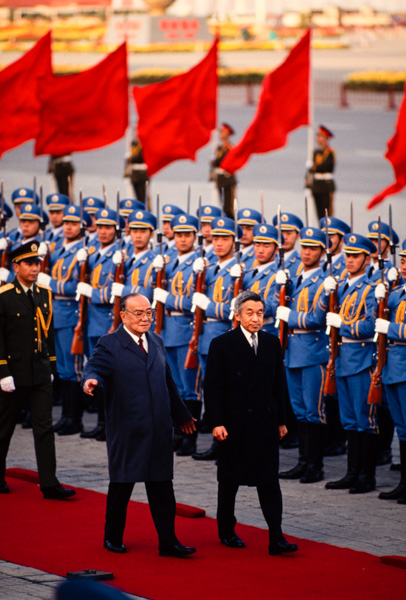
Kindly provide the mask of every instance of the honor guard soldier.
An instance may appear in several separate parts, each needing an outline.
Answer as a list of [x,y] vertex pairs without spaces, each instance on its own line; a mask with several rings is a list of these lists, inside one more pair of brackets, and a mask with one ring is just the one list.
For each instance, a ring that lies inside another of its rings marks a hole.
[[131,142],[130,152],[125,156],[125,163],[124,176],[129,177],[134,191],[135,196],[140,203],[142,203],[142,209],[148,209],[148,200],[146,192],[147,183],[149,180],[149,176],[147,170],[147,166],[144,161],[142,151],[142,146],[139,140],[137,138]]
[[216,182],[219,195],[220,203],[225,214],[229,218],[234,218],[233,209],[233,201],[235,196],[237,181],[235,175],[228,173],[221,168],[221,163],[229,151],[233,146],[230,141],[230,138],[235,132],[231,125],[227,123],[222,123],[220,127],[219,134],[220,142],[216,149],[214,158],[210,161],[210,180]]
[[[216,262],[209,265],[206,272],[206,294],[195,292],[192,299],[193,305],[197,306],[205,312],[205,316],[201,334],[199,339],[198,352],[202,380],[204,380],[205,370],[209,348],[212,339],[232,329],[231,314],[231,304],[234,294],[234,279],[231,274],[231,268],[235,265],[240,267],[234,254],[236,229],[234,220],[227,217],[218,217],[211,222],[214,251],[217,258]],[[196,460],[216,460],[218,443],[215,439],[212,445],[207,451],[200,453],[195,453],[191,456]],[[196,274],[203,271],[204,265],[200,256],[194,261],[193,269]],[[237,224],[237,233],[239,239],[242,235],[242,229]]]
[[[2,211],[0,217],[0,224],[1,228],[0,237],[0,283],[6,281],[9,275],[9,271],[8,267],[9,265],[8,258],[9,238],[7,233],[5,236],[6,230],[6,224],[9,219],[13,216],[13,211],[9,205],[5,202],[3,202]],[[4,273],[2,273],[2,269],[5,269]]]
[[[406,355],[406,285],[403,283],[391,292],[387,301],[388,315],[388,320],[380,318],[376,320],[375,329],[376,333],[386,335],[388,343],[386,358],[386,363],[383,368],[382,377],[391,414],[394,421],[399,440],[400,452],[400,464],[401,478],[397,487],[389,492],[381,492],[378,498],[397,500],[398,504],[406,504],[406,373],[405,369]],[[401,259],[400,270],[404,282],[406,280],[406,240],[404,240],[400,254]],[[387,294],[386,286],[381,283],[376,286],[375,295],[378,301],[383,301]]]
[[271,291],[276,271],[275,255],[278,247],[278,231],[274,226],[264,223],[256,225],[253,229],[253,236],[255,259],[255,267],[244,273],[244,289],[252,291],[260,295],[263,299],[265,303],[265,311],[262,329],[272,334],[277,335],[274,325],[275,319],[271,299],[272,295]]
[[73,185],[73,175],[75,170],[73,164],[72,157],[69,153],[68,155],[54,155],[50,157],[48,165],[48,173],[53,175],[57,186],[58,192],[69,197],[72,195]]
[[[351,232],[351,229],[349,225],[343,221],[335,217],[328,217],[327,231],[332,244],[330,251],[333,269],[333,276],[339,279],[345,269],[345,257],[342,251],[344,235]],[[324,216],[320,221],[320,228],[322,231],[326,231],[326,219]],[[328,266],[327,261],[324,261],[322,266],[325,273]]]
[[[398,272],[388,257],[390,246],[390,230],[389,225],[381,222],[381,256],[384,260],[385,276],[388,282],[392,284],[398,280]],[[381,277],[379,266],[379,261],[378,256],[379,252],[378,243],[378,232],[379,226],[378,221],[372,221],[368,226],[368,233],[367,237],[374,243],[375,249],[371,256],[371,264],[367,272],[368,277],[371,283],[378,283]],[[392,229],[393,239],[393,243],[398,246],[399,243],[399,238],[395,231]]]
[[238,211],[237,216],[237,223],[242,228],[243,234],[240,240],[241,248],[241,260],[244,271],[248,271],[252,266],[255,260],[255,257],[253,241],[253,232],[254,226],[262,222],[262,214],[255,210],[246,208]]
[[60,435],[71,435],[82,432],[83,400],[80,383],[83,366],[83,355],[71,353],[74,331],[78,317],[78,302],[75,297],[77,286],[80,280],[80,266],[77,260],[77,254],[82,245],[81,230],[91,222],[90,216],[84,212],[82,225],[80,221],[80,209],[76,206],[70,205],[65,207],[63,218],[63,242],[52,254],[50,260],[50,275],[43,273],[38,274],[38,282],[51,289],[53,296],[54,322],[56,351],[58,366],[58,374],[61,382],[60,389],[62,400],[62,417],[54,426],[54,430]]
[[63,224],[64,210],[70,204],[69,197],[62,194],[51,194],[46,197],[46,202],[48,210],[51,227],[46,232],[46,240],[50,245],[50,253],[52,254],[55,249],[56,248],[63,244],[64,239]]
[[[196,255],[194,247],[198,230],[198,221],[196,217],[186,214],[179,214],[172,219],[170,225],[174,235],[177,256],[172,258],[166,265],[166,289],[154,288],[154,302],[161,302],[165,307],[165,315],[161,334],[164,342],[168,362],[181,397],[194,418],[198,421],[201,413],[201,402],[199,398],[199,386],[197,369],[185,369],[184,367],[192,333],[192,297],[194,292],[195,280],[193,265]],[[181,456],[188,456],[196,452],[196,440],[197,434],[183,436],[182,445],[176,453]],[[156,265],[161,257],[157,256],[154,262]]]
[[[152,263],[155,257],[155,253],[150,249],[150,245],[156,225],[156,217],[148,211],[139,209],[132,211],[127,217],[127,221],[130,233],[131,246],[126,248],[128,256],[125,263],[124,276],[124,284],[114,282],[112,286],[112,295],[111,302],[113,303],[115,297],[123,297],[135,293],[140,293],[144,295],[152,302],[153,290],[156,284],[156,275]],[[122,258],[122,251],[118,250],[113,257],[113,262],[120,265]]]
[[54,437],[52,425],[52,379],[56,371],[56,359],[55,352],[51,292],[35,282],[40,269],[39,242],[30,242],[20,246],[10,253],[9,257],[13,264],[15,275],[13,282],[1,288],[0,295],[0,493],[10,493],[5,479],[6,459],[10,442],[23,404],[27,401],[32,417],[33,434],[37,462],[40,488],[45,498],[62,500],[74,495],[76,491],[63,488],[56,477],[56,463]]
[[89,248],[92,245],[98,245],[97,229],[96,225],[95,220],[96,213],[104,207],[104,200],[94,197],[83,197],[83,203],[84,211],[90,215],[91,219],[91,225],[87,227],[86,240],[86,244]]
[[174,217],[180,214],[185,214],[182,209],[174,205],[167,204],[162,207],[162,213],[161,217],[162,225],[162,232],[166,239],[167,240],[163,247],[163,252],[167,257],[168,261],[177,256],[177,250],[175,244],[174,233],[171,227],[171,222]]
[[203,237],[204,249],[204,257],[208,263],[215,262],[217,258],[214,252],[212,241],[212,234],[211,223],[216,217],[220,217],[223,213],[219,207],[208,205],[202,205],[196,212],[197,217],[200,218],[201,227],[200,232]]
[[128,222],[128,218],[129,214],[138,209],[143,211],[145,208],[142,202],[134,199],[121,199],[119,205],[120,215],[124,218],[125,224],[124,246],[124,250],[127,251],[132,249],[132,242],[129,229]]
[[324,125],[320,125],[316,134],[316,142],[318,147],[313,151],[313,163],[308,172],[306,183],[306,187],[310,188],[315,202],[317,214],[319,219],[325,217],[325,210],[328,210],[329,215],[333,216],[334,212],[334,204],[333,202],[334,192],[336,188],[333,173],[336,161],[334,152],[329,145],[329,140],[334,137],[333,133]]
[[[19,188],[13,191],[11,198],[14,206],[16,217],[19,218],[21,206],[30,203],[39,204],[39,198],[37,194],[32,189],[28,188]],[[14,228],[9,232],[8,237],[9,237],[11,246],[15,246],[15,244],[19,241],[21,244],[22,236],[20,226]]]
[[326,483],[326,489],[347,489],[354,494],[370,492],[375,489],[376,446],[378,430],[376,405],[367,402],[371,379],[371,371],[374,361],[375,344],[373,339],[376,314],[375,307],[374,286],[369,282],[366,272],[369,265],[371,253],[375,252],[375,247],[371,240],[359,234],[349,233],[344,236],[344,245],[343,249],[346,259],[347,278],[337,283],[333,277],[326,277],[324,285],[326,293],[330,293],[337,288],[338,302],[340,306],[339,313],[327,312],[327,326],[338,328],[341,339],[336,366],[336,380],[341,422],[348,435],[348,445],[347,456],[348,466],[346,475],[340,480]]
[[[323,281],[324,275],[320,262],[326,248],[326,235],[319,229],[305,226],[300,232],[301,256],[303,270],[301,274],[292,278],[289,287],[290,307],[278,306],[276,313],[276,318],[287,323],[290,330],[285,358],[286,376],[291,404],[298,422],[299,460],[297,465],[289,471],[280,473],[282,479],[300,479],[300,483],[314,483],[323,479],[323,458],[326,429],[326,418],[324,400],[325,367],[328,361],[327,345],[328,341],[325,332],[325,314],[328,306],[325,300],[318,309],[318,299],[324,297]],[[287,283],[286,271],[279,270],[275,278],[276,285],[275,303],[279,305],[279,286]]]
[[[299,253],[295,247],[296,243],[299,239],[299,233],[303,226],[302,220],[297,216],[290,213],[283,212],[281,215],[281,230],[283,234],[284,241],[283,245],[285,265],[285,269],[289,270],[290,278],[292,278],[299,274],[299,272],[302,268],[302,266]],[[278,214],[273,217],[272,224],[276,227],[278,227]],[[279,258],[277,255],[276,259],[277,265],[279,262]]]

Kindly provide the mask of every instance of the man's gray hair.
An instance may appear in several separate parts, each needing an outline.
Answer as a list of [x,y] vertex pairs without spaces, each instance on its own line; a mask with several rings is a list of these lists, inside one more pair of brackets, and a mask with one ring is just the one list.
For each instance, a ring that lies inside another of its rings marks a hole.
[[120,302],[120,309],[121,311],[125,311],[127,307],[127,303],[130,298],[134,298],[142,296],[142,297],[146,298],[147,297],[143,294],[139,293],[131,293],[121,297]]
[[234,312],[240,314],[243,304],[248,301],[261,302],[265,309],[265,304],[263,298],[258,294],[252,291],[246,290],[248,291],[244,291],[238,295],[235,301]]

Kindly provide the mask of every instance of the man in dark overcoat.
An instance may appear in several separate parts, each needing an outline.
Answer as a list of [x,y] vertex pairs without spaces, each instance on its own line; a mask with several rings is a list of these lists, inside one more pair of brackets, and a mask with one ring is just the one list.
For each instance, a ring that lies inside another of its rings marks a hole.
[[288,543],[282,533],[281,525],[282,513],[282,499],[278,476],[279,450],[279,440],[288,432],[285,425],[284,404],[285,383],[281,350],[278,338],[261,330],[264,312],[264,302],[258,294],[246,290],[236,298],[234,310],[239,324],[236,328],[212,340],[209,351],[204,384],[204,395],[209,422],[213,429],[213,437],[219,441],[218,472],[218,497],[217,520],[220,540],[227,546],[242,549],[245,545],[235,532],[236,519],[234,514],[235,500],[239,485],[256,486],[261,507],[269,529],[269,554],[273,555],[297,551],[297,545]]
[[122,542],[125,525],[127,507],[135,482],[145,482],[150,511],[159,537],[159,552],[161,556],[186,557],[196,550],[181,544],[175,534],[175,515],[176,505],[172,482],[173,474],[173,453],[172,430],[174,421],[186,434],[195,431],[194,421],[180,397],[168,366],[161,337],[149,331],[153,315],[149,300],[141,294],[131,294],[122,298],[121,316],[122,324],[114,333],[101,337],[84,369],[83,378],[85,393],[92,394],[96,387],[103,385],[105,394],[106,435],[110,481],[107,500],[104,547],[111,552],[125,553],[126,549]]

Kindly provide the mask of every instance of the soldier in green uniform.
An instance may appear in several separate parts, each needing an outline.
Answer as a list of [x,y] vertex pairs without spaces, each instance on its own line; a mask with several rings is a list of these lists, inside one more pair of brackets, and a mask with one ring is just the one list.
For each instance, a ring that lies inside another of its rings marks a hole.
[[51,290],[36,283],[41,261],[38,251],[39,241],[32,241],[20,246],[9,254],[15,273],[14,281],[0,288],[0,493],[9,493],[9,488],[5,480],[6,459],[11,439],[23,403],[27,402],[31,414],[40,488],[45,498],[62,500],[74,495],[75,491],[61,486],[56,476],[56,465],[54,435],[52,424],[52,379],[56,372],[56,362],[52,313]]

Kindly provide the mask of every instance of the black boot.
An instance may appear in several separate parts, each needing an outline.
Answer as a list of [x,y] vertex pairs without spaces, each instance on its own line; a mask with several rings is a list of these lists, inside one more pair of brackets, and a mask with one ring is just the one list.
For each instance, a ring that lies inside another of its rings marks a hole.
[[58,373],[56,373],[54,377],[54,379],[52,383],[53,397],[53,406],[61,406],[62,404],[61,380]]
[[32,429],[32,421],[31,414],[30,410],[27,410],[25,417],[21,425],[22,429]]
[[308,422],[309,431],[308,452],[308,465],[304,474],[300,479],[300,483],[306,484],[319,482],[324,478],[323,465],[323,459],[326,434],[326,425],[318,422]]
[[104,395],[103,389],[96,388],[94,392],[94,401],[98,408],[97,412],[98,414],[98,418],[96,426],[92,429],[88,431],[83,431],[80,435],[81,438],[88,439],[97,439],[104,436],[104,440],[98,440],[100,441],[105,441],[105,425],[104,402]]
[[53,431],[57,432],[64,427],[71,409],[70,406],[71,401],[70,396],[69,382],[65,380],[60,380],[60,390],[62,402],[62,410],[60,419],[53,425]]
[[382,465],[391,464],[392,456],[391,448],[394,434],[394,423],[388,408],[382,405],[378,406],[377,414],[379,433],[377,444],[377,450],[376,465],[380,466]]
[[304,474],[307,468],[308,464],[308,436],[309,438],[308,430],[308,422],[302,421],[297,421],[298,448],[299,450],[298,462],[296,466],[289,470],[285,471],[279,473],[279,479],[300,479]]
[[[406,499],[406,441],[399,440],[400,451],[401,477],[398,486],[394,489],[388,492],[381,492],[378,497],[381,499]],[[398,502],[401,504],[402,502]]]
[[357,480],[360,471],[361,461],[361,432],[350,430],[348,434],[347,469],[347,472],[344,477],[339,480],[327,482],[325,487],[328,489],[348,489],[352,487]]
[[287,385],[285,385],[285,404],[286,420],[286,424],[288,431],[287,435],[282,439],[280,444],[282,449],[288,449],[297,448],[299,444],[298,438],[297,421],[296,417],[292,409],[289,395]]
[[220,442],[217,441],[219,440],[213,439],[213,441],[211,447],[206,451],[199,453],[195,453],[191,455],[194,460],[203,461],[217,460],[218,458],[218,446]]
[[327,423],[327,431],[325,448],[324,452],[324,456],[336,456],[346,454],[346,435],[341,423],[339,412],[338,397],[331,395],[326,397],[325,404]]
[[375,490],[376,484],[375,476],[376,464],[377,435],[375,434],[368,433],[364,431],[361,435],[361,467],[359,475],[356,481],[349,490],[349,493],[354,494],[368,493],[369,492]]
[[192,434],[183,434],[182,442],[180,448],[176,452],[176,456],[192,456],[196,451],[196,445],[198,432],[197,431],[199,424],[202,403],[197,400],[190,400],[185,402],[186,405],[196,422],[195,421],[196,431]]
[[64,436],[67,435],[71,435],[82,432],[83,428],[82,420],[83,412],[83,399],[82,390],[79,382],[68,381],[70,382],[65,382],[69,391],[69,410],[66,421],[58,431],[58,435]]

